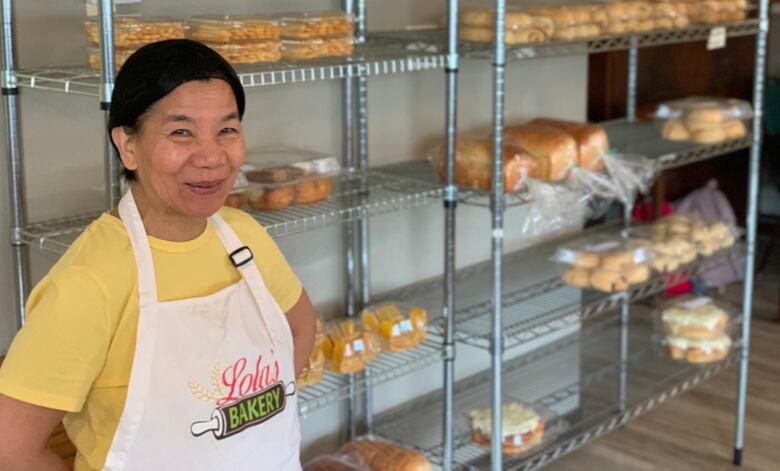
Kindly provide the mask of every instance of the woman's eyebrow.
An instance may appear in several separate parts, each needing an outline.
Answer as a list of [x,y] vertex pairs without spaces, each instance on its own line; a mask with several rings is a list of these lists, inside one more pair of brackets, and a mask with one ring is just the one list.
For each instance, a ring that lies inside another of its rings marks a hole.
[[239,119],[239,115],[238,112],[232,112],[223,117],[222,121],[225,122]]
[[186,115],[177,114],[173,114],[171,115],[167,115],[164,120],[164,123],[173,122],[193,122],[194,120],[190,117]]

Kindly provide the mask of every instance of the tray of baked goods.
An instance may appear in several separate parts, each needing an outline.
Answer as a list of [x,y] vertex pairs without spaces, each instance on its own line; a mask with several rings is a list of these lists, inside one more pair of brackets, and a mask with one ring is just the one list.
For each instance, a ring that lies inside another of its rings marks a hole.
[[[735,339],[730,350],[720,357],[712,355],[709,362],[687,362],[670,358],[658,346],[651,308],[637,305],[624,331],[616,317],[586,322],[578,331],[521,356],[505,361],[503,365],[502,449],[504,470],[534,469],[645,413],[670,398],[722,371],[738,358],[739,342]],[[455,382],[454,408],[455,415],[454,470],[490,470],[490,450],[484,446],[490,443],[487,433],[490,409],[486,405],[491,393],[490,369]],[[374,430],[382,436],[423,450],[434,464],[441,464],[443,441],[441,427],[443,399],[440,393],[431,393],[376,416]],[[621,352],[621,338],[627,341],[628,349]],[[523,432],[516,441],[517,432]]]

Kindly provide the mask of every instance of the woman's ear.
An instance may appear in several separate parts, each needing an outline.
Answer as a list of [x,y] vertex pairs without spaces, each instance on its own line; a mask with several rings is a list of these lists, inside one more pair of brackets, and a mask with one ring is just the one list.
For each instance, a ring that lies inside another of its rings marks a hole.
[[135,145],[136,141],[134,133],[128,131],[127,127],[121,126],[111,129],[111,136],[113,141],[119,152],[120,158],[125,168],[132,171],[137,170],[136,146]]

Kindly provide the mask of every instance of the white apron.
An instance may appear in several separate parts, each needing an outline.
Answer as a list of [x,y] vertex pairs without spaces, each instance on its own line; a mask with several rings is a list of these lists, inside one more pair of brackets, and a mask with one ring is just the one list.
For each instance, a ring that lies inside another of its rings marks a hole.
[[284,313],[267,289],[248,249],[219,215],[211,216],[210,221],[241,275],[239,282],[212,295],[169,302],[158,302],[152,254],[144,227],[131,192],[127,191],[119,205],[119,213],[130,237],[138,269],[139,316],[136,346],[125,407],[106,460],[105,470],[151,471],[200,470],[300,470],[299,452],[300,434],[294,376],[292,335]]

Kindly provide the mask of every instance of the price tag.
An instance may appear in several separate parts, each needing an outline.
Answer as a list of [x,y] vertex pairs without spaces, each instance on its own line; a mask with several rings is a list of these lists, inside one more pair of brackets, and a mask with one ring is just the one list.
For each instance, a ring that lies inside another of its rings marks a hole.
[[363,351],[364,349],[364,345],[362,339],[355,339],[353,343],[353,347],[355,351],[359,353]]
[[412,327],[411,323],[409,319],[405,319],[399,323],[400,331],[404,333],[412,331]]
[[698,297],[693,299],[682,304],[684,308],[691,310],[698,308],[707,304],[711,303],[711,299],[708,297]]
[[726,44],[727,35],[725,26],[720,26],[711,29],[707,42],[707,50],[714,50],[724,48]]

